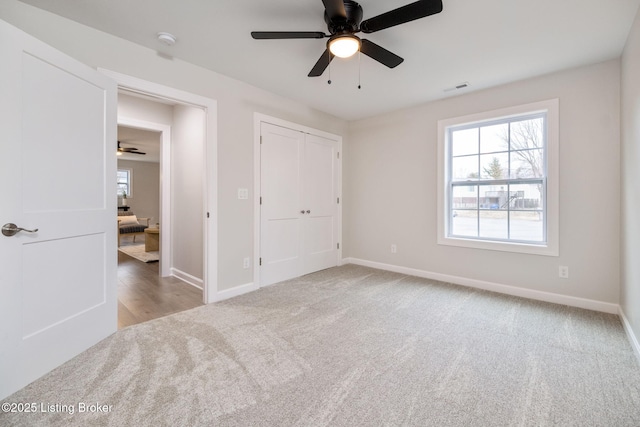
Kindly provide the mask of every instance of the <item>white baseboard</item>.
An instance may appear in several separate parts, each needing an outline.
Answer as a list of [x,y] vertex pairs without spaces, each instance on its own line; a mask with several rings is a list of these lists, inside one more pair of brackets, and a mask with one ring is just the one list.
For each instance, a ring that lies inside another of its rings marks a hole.
[[622,321],[622,323],[630,343],[639,362],[640,362],[640,344],[630,324],[623,311],[621,306],[619,310],[619,315]]
[[516,296],[537,300],[608,313],[613,314],[619,314],[619,305],[593,300],[518,287],[439,273],[365,260],[354,258],[343,258],[343,264],[349,263],[425,278],[450,283]]
[[186,283],[195,287],[201,290],[203,289],[203,280],[182,271],[175,268],[170,268],[170,274]]
[[213,298],[213,302],[217,302],[221,301],[251,292],[260,288],[252,282],[246,284],[237,286],[226,290],[220,291],[215,294]]

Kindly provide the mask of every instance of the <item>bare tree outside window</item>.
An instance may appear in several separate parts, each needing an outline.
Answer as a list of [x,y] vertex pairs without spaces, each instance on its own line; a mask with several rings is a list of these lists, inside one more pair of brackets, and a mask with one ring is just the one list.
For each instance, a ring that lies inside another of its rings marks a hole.
[[512,156],[517,158],[521,162],[511,162],[518,164],[517,168],[511,170],[511,177],[516,178],[538,178],[544,176],[544,170],[543,157],[540,152],[544,148],[543,129],[543,118],[536,118],[515,122],[511,122],[507,130],[502,132],[501,137],[504,142],[506,150],[511,150]]

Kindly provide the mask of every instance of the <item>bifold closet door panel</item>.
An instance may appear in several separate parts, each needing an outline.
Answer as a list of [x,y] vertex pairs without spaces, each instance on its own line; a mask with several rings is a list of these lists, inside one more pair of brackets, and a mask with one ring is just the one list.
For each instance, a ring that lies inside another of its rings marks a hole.
[[268,124],[262,122],[261,129],[262,140],[261,149],[261,255],[262,260],[261,273],[261,285],[264,286],[304,274],[302,270],[302,222],[304,217],[301,213],[302,207],[302,164],[304,144],[304,133]]
[[337,243],[334,231],[337,211],[337,202],[335,185],[336,147],[335,142],[315,135],[305,135],[303,171],[303,197],[305,208],[305,212],[302,229],[303,247],[303,275],[337,265]]

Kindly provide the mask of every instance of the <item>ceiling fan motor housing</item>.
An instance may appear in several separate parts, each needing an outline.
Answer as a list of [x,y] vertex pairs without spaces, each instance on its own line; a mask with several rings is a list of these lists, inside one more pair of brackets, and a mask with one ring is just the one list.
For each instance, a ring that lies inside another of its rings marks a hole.
[[344,7],[346,14],[346,20],[339,18],[330,19],[325,9],[324,19],[328,26],[328,30],[330,34],[353,33],[357,32],[363,17],[363,10],[360,4],[351,0],[344,0]]

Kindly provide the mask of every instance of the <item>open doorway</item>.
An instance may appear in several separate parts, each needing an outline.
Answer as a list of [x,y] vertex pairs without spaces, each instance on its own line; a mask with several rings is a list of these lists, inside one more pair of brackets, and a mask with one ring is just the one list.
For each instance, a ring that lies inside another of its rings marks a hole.
[[145,129],[118,125],[118,141],[117,162],[119,235],[118,240],[118,327],[122,328],[184,310],[202,305],[202,289],[187,284],[183,281],[169,275],[161,273],[160,217],[161,183],[161,151],[162,131]]
[[118,202],[119,222],[118,277],[119,327],[127,326],[198,306],[203,304],[204,272],[204,181],[205,113],[203,109],[171,100],[121,89],[118,102]]
[[[193,170],[196,164],[201,168],[198,177],[190,182],[180,182],[185,191],[162,185],[161,197],[160,227],[170,227],[169,233],[160,234],[160,244],[164,246],[164,238],[171,237],[169,248],[171,252],[170,265],[161,265],[161,275],[167,267],[170,274],[185,281],[198,281],[202,290],[203,303],[207,304],[223,298],[218,290],[218,259],[217,200],[218,196],[217,157],[217,102],[213,99],[104,69],[99,69],[100,72],[116,81],[120,93],[126,92],[161,103],[174,105],[176,115],[185,118],[199,116],[199,126],[185,126],[180,130],[176,130],[175,126],[168,132],[163,132],[161,151],[161,170],[163,183],[172,182],[174,176],[182,177],[184,171]],[[191,139],[191,132],[199,132],[201,145],[198,149],[192,150],[178,162],[166,140],[167,135],[177,135],[181,138]],[[181,201],[181,196],[198,191],[202,199],[199,208],[191,207]],[[196,255],[178,248],[184,245],[192,245],[194,233],[199,238],[201,252]],[[200,278],[191,276],[188,269],[200,262],[202,274]],[[121,124],[129,114],[119,104],[117,121]],[[151,121],[147,118],[128,120],[135,128],[136,123]],[[169,168],[162,160],[167,154],[172,160]],[[184,214],[198,215],[199,219],[190,221]],[[172,202],[168,205],[165,188],[170,188],[169,195]],[[165,256],[166,250],[161,250],[161,258]],[[168,214],[171,220],[165,219]]]

